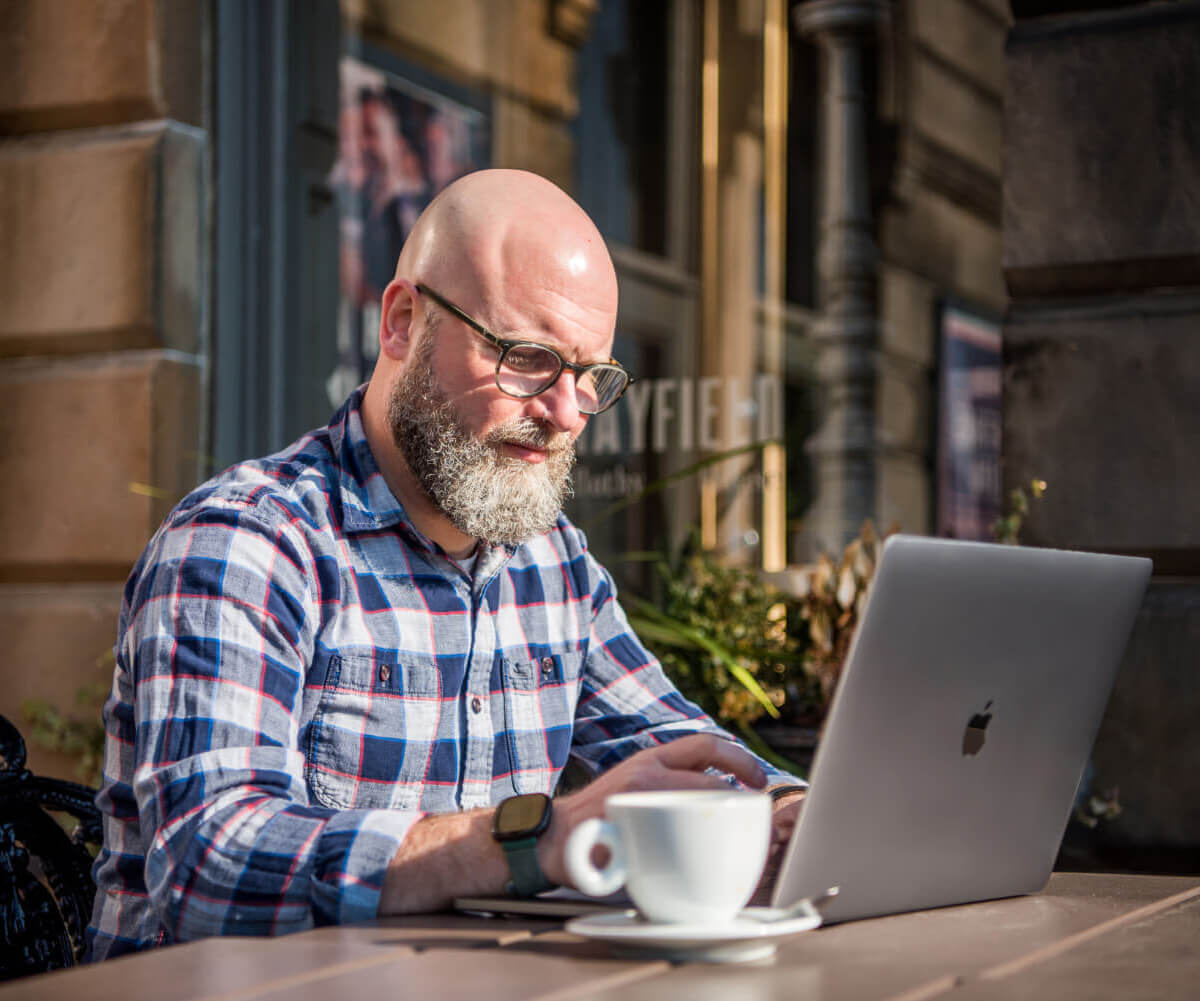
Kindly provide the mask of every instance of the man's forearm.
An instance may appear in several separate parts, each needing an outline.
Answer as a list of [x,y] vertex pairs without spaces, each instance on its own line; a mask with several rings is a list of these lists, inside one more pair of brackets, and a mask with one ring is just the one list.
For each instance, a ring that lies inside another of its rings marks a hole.
[[486,809],[453,814],[427,816],[412,827],[389,865],[384,878],[379,907],[379,915],[422,912],[447,908],[456,896],[500,893],[509,879],[507,863],[502,850],[490,835],[494,810]]
[[[504,852],[491,835],[493,808],[456,814],[427,816],[411,827],[388,867],[380,898],[379,915],[428,911],[447,907],[456,896],[501,893],[511,877]],[[550,825],[538,841],[537,855],[543,873],[551,883],[566,884],[564,849],[569,834],[585,819],[603,816],[606,797],[618,792],[693,788],[729,789],[725,780],[708,771],[730,774],[752,787],[763,788],[766,778],[760,765],[746,750],[723,737],[699,733],[636,754],[575,793],[556,799]]]

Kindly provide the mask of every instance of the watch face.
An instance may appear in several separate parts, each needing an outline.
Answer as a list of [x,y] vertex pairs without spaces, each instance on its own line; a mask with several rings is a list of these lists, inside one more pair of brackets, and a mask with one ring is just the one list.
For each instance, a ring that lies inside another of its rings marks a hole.
[[541,793],[534,793],[515,796],[505,800],[498,808],[494,821],[494,833],[497,838],[502,839],[532,835],[541,833],[549,819],[550,797]]

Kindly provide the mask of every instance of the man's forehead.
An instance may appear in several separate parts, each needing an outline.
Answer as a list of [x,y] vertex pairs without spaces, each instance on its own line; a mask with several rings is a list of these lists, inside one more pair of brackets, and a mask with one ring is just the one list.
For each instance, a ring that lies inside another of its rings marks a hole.
[[493,325],[489,328],[498,336],[511,340],[528,340],[551,345],[572,361],[609,361],[614,335],[615,314],[602,303],[589,302],[587,295],[573,295],[569,292],[536,287],[523,290],[518,286],[511,285],[488,304],[488,313]]

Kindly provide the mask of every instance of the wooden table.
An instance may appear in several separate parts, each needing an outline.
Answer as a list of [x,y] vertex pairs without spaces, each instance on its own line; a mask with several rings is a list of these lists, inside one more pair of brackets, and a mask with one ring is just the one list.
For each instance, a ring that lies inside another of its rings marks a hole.
[[836,925],[784,939],[774,959],[757,964],[717,965],[616,957],[606,946],[566,934],[559,922],[430,915],[318,930],[272,940],[241,938],[213,939],[0,985],[0,1000],[143,1001],[346,1001],[392,999],[495,1001],[576,1001],[581,998],[608,1001],[756,1001],[802,999],[821,1001],[1010,1001],[1045,998],[1060,1001],[1200,998],[1200,877],[1056,874],[1042,894]]

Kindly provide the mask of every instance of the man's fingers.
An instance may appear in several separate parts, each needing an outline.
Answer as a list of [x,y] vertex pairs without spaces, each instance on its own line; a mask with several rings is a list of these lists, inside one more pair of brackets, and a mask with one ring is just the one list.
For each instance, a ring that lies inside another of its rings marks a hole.
[[746,751],[729,741],[707,734],[694,734],[660,746],[655,751],[661,764],[675,771],[702,772],[708,768],[714,768],[733,775],[747,785],[756,788],[766,786],[767,778],[758,762]]

